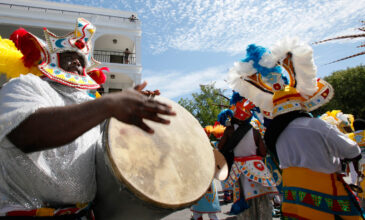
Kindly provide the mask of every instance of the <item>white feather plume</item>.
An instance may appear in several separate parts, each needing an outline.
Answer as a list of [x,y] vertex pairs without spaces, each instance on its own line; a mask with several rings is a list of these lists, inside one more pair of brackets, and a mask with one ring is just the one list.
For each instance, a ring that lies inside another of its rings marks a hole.
[[310,96],[314,94],[317,90],[316,66],[315,66],[313,58],[313,51],[311,47],[307,44],[301,41],[297,38],[291,38],[287,37],[275,44],[271,50],[273,56],[275,60],[280,62],[286,57],[288,52],[292,52],[292,59],[294,68],[296,75],[297,86],[296,88],[299,93],[303,96]]
[[237,92],[242,96],[250,100],[251,101],[262,110],[269,111],[267,112],[272,112],[273,107],[272,98],[272,94],[263,91],[257,88],[243,79],[253,74],[257,71],[252,66],[252,62],[250,63],[239,62],[235,62],[233,67],[229,70],[228,77],[228,83],[231,88]]
[[260,65],[268,68],[272,68],[276,66],[277,65],[277,61],[273,55],[269,52],[265,52],[262,56],[260,61],[259,62]]

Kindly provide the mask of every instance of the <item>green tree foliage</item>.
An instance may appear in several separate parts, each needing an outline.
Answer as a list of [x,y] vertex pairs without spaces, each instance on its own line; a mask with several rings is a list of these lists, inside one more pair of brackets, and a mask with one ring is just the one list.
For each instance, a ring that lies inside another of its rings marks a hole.
[[340,110],[346,114],[353,114],[357,118],[365,118],[365,66],[361,65],[356,67],[345,70],[337,71],[326,77],[324,79],[331,84],[334,89],[335,94],[332,100],[327,104],[323,106],[317,110],[312,113],[316,116],[322,114],[327,111],[334,110]]
[[177,102],[188,110],[198,120],[200,124],[204,127],[208,125],[214,125],[218,115],[223,108],[219,105],[224,105],[228,106],[230,101],[220,95],[224,93],[221,89],[215,88],[215,83],[206,85],[200,85],[200,91],[192,94],[192,99],[186,98],[187,99],[182,98]]

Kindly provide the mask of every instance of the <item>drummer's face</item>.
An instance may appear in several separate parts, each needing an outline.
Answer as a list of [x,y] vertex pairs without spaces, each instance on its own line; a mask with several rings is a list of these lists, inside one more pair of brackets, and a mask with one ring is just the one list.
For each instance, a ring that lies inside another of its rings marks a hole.
[[59,54],[59,64],[61,68],[69,72],[70,72],[81,75],[83,74],[83,68],[85,67],[84,62],[84,60],[78,53],[69,51],[70,52],[64,52]]

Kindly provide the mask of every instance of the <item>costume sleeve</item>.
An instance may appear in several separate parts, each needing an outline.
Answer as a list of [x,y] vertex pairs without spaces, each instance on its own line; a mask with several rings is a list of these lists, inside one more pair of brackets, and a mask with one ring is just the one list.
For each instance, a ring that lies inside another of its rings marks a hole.
[[329,147],[330,153],[335,157],[337,157],[341,159],[345,159],[343,158],[349,159],[354,158],[360,155],[361,151],[359,147],[356,142],[353,141],[335,127],[326,123],[324,124],[328,125],[326,127],[325,139]]
[[52,106],[52,96],[54,96],[55,91],[51,88],[47,82],[32,74],[28,74],[26,75],[21,75],[20,77],[12,79],[0,89],[0,141],[30,115],[40,108]]

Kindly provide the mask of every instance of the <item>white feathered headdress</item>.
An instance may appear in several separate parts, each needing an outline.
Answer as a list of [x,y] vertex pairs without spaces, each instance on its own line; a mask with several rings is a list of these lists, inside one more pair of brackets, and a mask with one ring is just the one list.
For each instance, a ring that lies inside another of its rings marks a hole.
[[[231,88],[250,100],[261,109],[266,117],[272,118],[278,115],[297,110],[302,110],[311,111],[321,106],[329,101],[333,96],[333,89],[328,83],[321,79],[317,79],[316,74],[316,67],[313,60],[313,52],[311,47],[295,38],[286,38],[274,46],[271,50],[271,52],[267,49],[253,44],[248,46],[247,51],[246,58],[240,61],[235,63],[228,73],[228,82]],[[282,67],[288,72],[289,80],[282,74]]]

